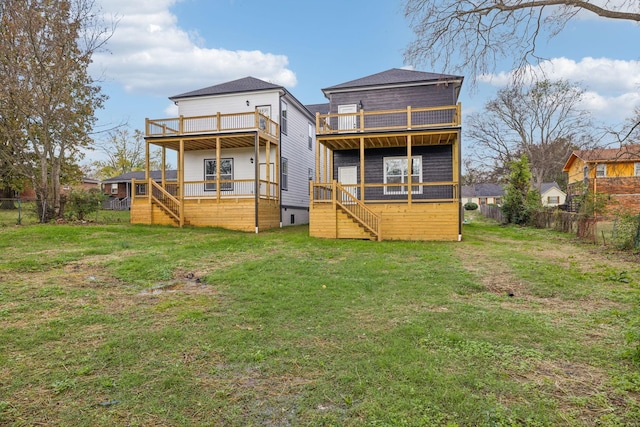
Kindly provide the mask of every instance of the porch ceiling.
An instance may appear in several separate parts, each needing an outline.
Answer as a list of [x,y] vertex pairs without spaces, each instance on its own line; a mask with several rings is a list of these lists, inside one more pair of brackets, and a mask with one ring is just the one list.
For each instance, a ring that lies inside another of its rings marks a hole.
[[364,149],[377,148],[403,147],[407,146],[408,136],[411,134],[412,146],[439,145],[446,145],[455,143],[458,139],[459,130],[447,130],[445,131],[408,133],[410,132],[397,133],[363,134],[354,133],[338,135],[322,136],[318,136],[318,142],[333,150],[340,150],[359,149],[361,137],[364,139]]
[[[178,151],[180,148],[180,140],[184,141],[184,151],[209,150],[216,149],[216,144],[219,137],[221,149],[232,148],[249,148],[254,147],[255,137],[255,133],[244,133],[242,134],[226,134],[188,135],[181,137],[147,137],[146,140],[151,144],[173,150]],[[260,135],[259,138],[259,146],[266,146],[267,141],[275,145],[279,144],[277,140]]]

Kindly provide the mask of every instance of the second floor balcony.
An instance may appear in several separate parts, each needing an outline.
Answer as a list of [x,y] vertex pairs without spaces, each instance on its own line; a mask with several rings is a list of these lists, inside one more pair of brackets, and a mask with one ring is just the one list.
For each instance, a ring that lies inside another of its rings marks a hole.
[[349,133],[360,133],[393,131],[438,129],[455,128],[461,126],[461,103],[454,105],[423,108],[413,108],[409,106],[405,109],[372,111],[361,110],[357,112],[351,113],[316,114],[316,133],[318,137]]

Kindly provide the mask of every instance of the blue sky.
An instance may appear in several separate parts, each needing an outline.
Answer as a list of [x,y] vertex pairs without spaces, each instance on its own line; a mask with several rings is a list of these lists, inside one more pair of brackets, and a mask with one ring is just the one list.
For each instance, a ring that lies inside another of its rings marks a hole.
[[[177,113],[168,96],[248,76],[252,76],[283,85],[304,104],[326,102],[320,89],[393,68],[403,67],[403,51],[412,39],[412,33],[404,16],[401,0],[327,0],[320,2],[300,0],[97,0],[106,15],[118,17],[118,25],[107,46],[110,51],[95,55],[91,71],[109,97],[104,109],[98,113],[98,131],[127,121],[131,129],[144,129],[144,118],[173,117]],[[640,102],[640,26],[628,22],[599,19],[583,14],[571,22],[557,38],[540,41],[540,53],[550,60],[544,65],[550,76],[580,82],[588,91],[583,107],[591,111],[596,119],[610,123],[624,120]],[[460,98],[464,114],[480,111],[485,103],[505,84],[511,61],[507,60],[499,66],[495,74],[482,79],[473,90],[466,83]],[[454,73],[450,70],[417,68],[422,71]],[[99,157],[99,152],[88,153],[88,161]]]

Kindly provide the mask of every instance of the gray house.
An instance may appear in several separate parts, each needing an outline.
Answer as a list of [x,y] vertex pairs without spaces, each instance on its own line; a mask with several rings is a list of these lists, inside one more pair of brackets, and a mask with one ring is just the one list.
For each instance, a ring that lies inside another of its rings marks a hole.
[[316,133],[317,137],[316,166],[310,210],[310,232],[312,236],[331,238],[355,238],[421,240],[461,240],[460,161],[461,108],[458,99],[463,78],[459,76],[400,69],[393,69],[322,89],[328,104],[307,107],[316,111]]

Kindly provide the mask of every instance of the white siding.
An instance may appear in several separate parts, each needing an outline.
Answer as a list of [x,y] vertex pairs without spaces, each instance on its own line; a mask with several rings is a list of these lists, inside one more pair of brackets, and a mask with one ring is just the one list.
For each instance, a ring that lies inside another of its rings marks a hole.
[[[271,105],[272,119],[278,121],[279,105],[279,94],[276,90],[272,92],[254,92],[226,95],[210,96],[206,96],[182,100],[178,100],[178,105],[179,115],[187,117],[210,115],[214,115],[218,112],[225,113],[234,113],[251,112],[255,111],[256,106],[263,105]],[[250,103],[247,107],[247,99]]]
[[309,168],[313,176],[315,168],[315,132],[312,138],[313,142],[310,150],[308,145],[309,124],[315,125],[312,118],[303,112],[293,100],[286,99],[288,111],[288,130],[286,135],[282,133],[281,140],[281,156],[288,159],[289,167],[288,190],[282,190],[282,203],[283,207],[282,218],[283,225],[290,225],[292,213],[295,217],[295,224],[308,223],[309,189]]
[[[288,160],[288,189],[281,191],[282,221],[283,225],[290,225],[293,214],[294,224],[304,224],[309,222],[309,170],[314,177],[315,159],[315,132],[313,132],[311,149],[309,149],[309,124],[315,129],[315,119],[298,106],[298,102],[286,95],[283,99],[287,104],[288,125],[287,134],[281,134],[280,155]],[[179,115],[187,117],[214,115],[218,112],[225,113],[254,112],[257,106],[269,105],[271,109],[271,119],[280,123],[280,91],[266,91],[264,92],[251,92],[227,95],[207,96],[178,100]],[[234,158],[234,179],[250,179],[254,177],[256,158],[252,165],[250,159],[256,156],[252,149],[221,150],[221,158]],[[185,181],[204,181],[204,159],[216,159],[215,150],[185,152]],[[272,147],[270,162],[274,167],[270,170],[271,181],[275,181],[275,165],[278,153],[276,147]],[[260,151],[260,163],[267,162],[264,147]]]

